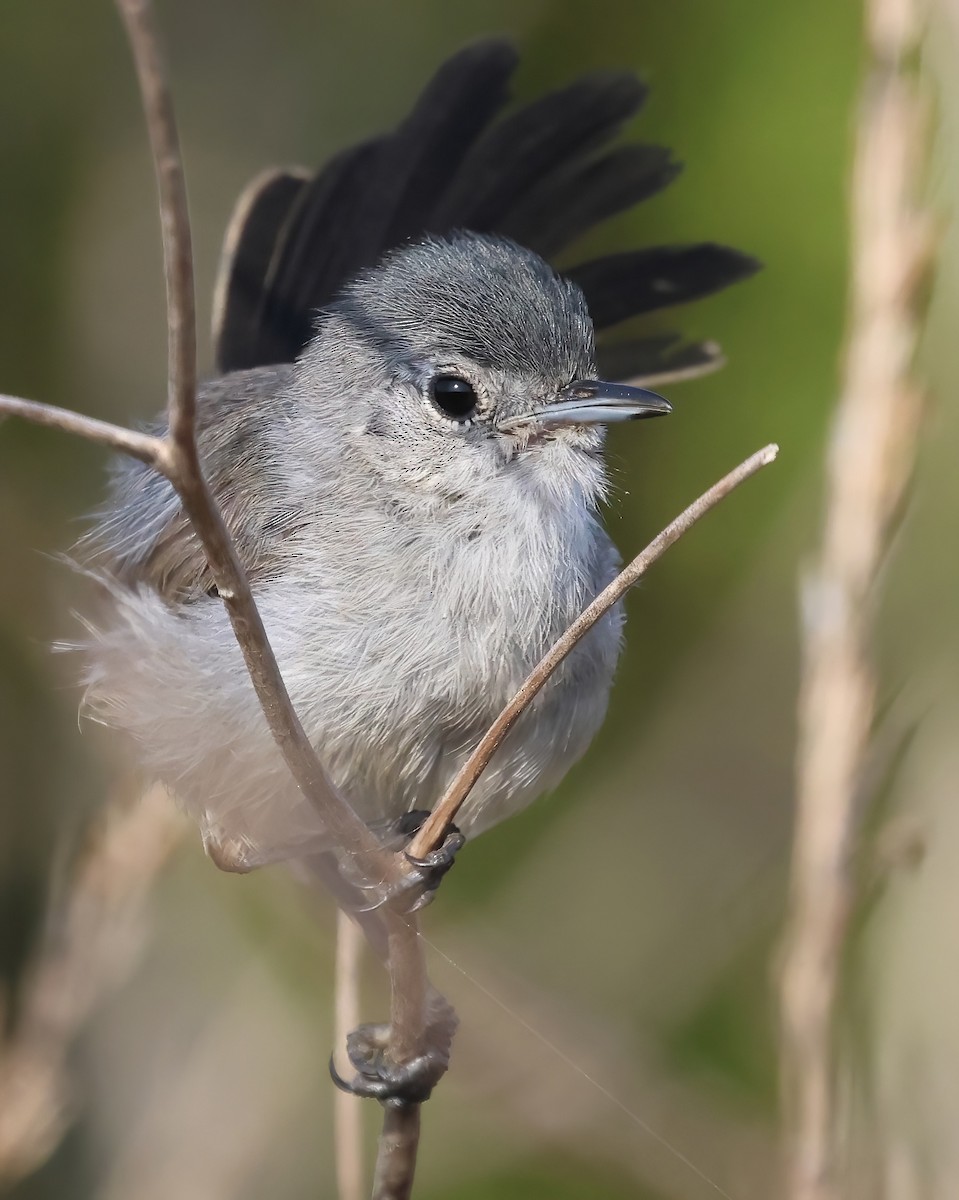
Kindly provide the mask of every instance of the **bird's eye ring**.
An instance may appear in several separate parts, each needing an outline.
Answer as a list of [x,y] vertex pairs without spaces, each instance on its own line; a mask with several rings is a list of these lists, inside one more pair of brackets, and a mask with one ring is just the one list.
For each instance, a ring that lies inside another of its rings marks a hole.
[[435,376],[430,382],[429,391],[431,400],[443,415],[455,421],[464,422],[475,416],[479,406],[479,400],[473,386],[466,380],[459,376],[447,374]]

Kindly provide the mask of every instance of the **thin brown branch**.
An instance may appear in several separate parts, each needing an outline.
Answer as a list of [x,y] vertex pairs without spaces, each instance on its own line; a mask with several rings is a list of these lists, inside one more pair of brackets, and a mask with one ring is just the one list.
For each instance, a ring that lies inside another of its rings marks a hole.
[[478,744],[408,848],[411,857],[422,857],[441,844],[457,813],[511,727],[525,710],[556,669],[588,631],[600,620],[668,549],[702,517],[738,486],[776,458],[779,448],[772,443],[758,451],[725,476],[675,518],[591,603],[539,662]]
[[161,789],[155,789],[133,805],[111,805],[85,856],[81,860],[63,904],[51,917],[45,938],[26,976],[18,1009],[22,1015],[9,1042],[0,1048],[0,1188],[30,1173],[44,1161],[59,1140],[71,1116],[67,1059],[75,1036],[95,1006],[125,975],[142,943],[142,915],[147,894],[181,836],[185,824]]
[[157,467],[162,443],[160,439],[92,418],[64,409],[0,393],[0,418],[7,416],[17,416],[36,424],[66,432],[130,455],[152,466]]
[[[343,910],[337,912],[336,938],[334,1046],[345,1047],[347,1036],[360,1023],[359,1000],[361,956],[364,940],[360,929]],[[338,1200],[361,1200],[363,1193],[363,1104],[357,1097],[337,1088],[334,1095],[334,1139]],[[348,1068],[339,1072],[346,1075]]]
[[192,243],[186,187],[172,95],[151,0],[115,0],[125,26],[136,69],[157,182],[167,298],[168,350],[168,402],[170,433],[173,442],[189,464],[192,474],[199,474],[194,431],[196,396],[196,327]]
[[857,826],[856,794],[875,710],[875,674],[870,647],[878,579],[891,519],[913,467],[922,400],[910,373],[919,331],[920,290],[931,250],[930,225],[914,201],[925,138],[925,110],[908,65],[921,33],[915,0],[866,0],[866,31],[872,61],[862,97],[852,188],[852,285],[850,325],[843,383],[828,452],[825,521],[817,563],[804,581],[802,595],[803,664],[799,704],[797,799],[789,915],[780,991],[783,1074],[789,1160],[789,1200],[836,1200],[841,1195],[835,1037],[843,957],[856,888],[851,866]]
[[407,1200],[411,1196],[420,1131],[421,1115],[421,1106],[416,1104],[385,1109],[382,1128],[378,1144],[377,1161],[372,1194],[373,1200]]
[[[416,1058],[423,1051],[428,999],[430,988],[417,916],[388,912],[386,916],[389,940],[389,966],[391,989],[391,1009],[389,1054],[394,1063],[402,1064]],[[420,1135],[420,1104],[407,1104],[396,1107],[386,1106],[378,1145],[372,1193],[373,1200],[408,1200],[412,1190]]]
[[165,267],[169,337],[169,437],[163,440],[157,465],[175,487],[203,547],[269,726],[297,785],[319,813],[339,848],[362,859],[374,878],[392,879],[397,869],[392,855],[387,855],[328,778],[298,718],[282,678],[246,576],[220,512],[204,480],[196,444],[196,384],[195,317],[191,240],[186,192],[172,97],[150,0],[117,0],[135,61],[158,184]]

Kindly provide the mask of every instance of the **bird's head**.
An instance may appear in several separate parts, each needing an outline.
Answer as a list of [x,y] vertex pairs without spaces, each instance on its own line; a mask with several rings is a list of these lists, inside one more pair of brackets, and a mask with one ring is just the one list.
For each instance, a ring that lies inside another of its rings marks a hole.
[[299,382],[329,398],[332,384],[345,433],[357,442],[370,469],[420,491],[469,497],[509,471],[560,493],[567,484],[594,496],[602,492],[604,476],[600,455],[605,424],[668,413],[671,406],[653,391],[596,380],[593,326],[583,293],[537,255],[501,237],[462,233],[406,245],[354,279],[321,317],[317,337],[300,362]]

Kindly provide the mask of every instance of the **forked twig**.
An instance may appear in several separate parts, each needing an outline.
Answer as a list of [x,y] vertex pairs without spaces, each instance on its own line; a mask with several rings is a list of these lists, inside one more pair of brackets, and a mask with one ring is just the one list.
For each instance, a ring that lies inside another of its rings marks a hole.
[[[171,93],[150,0],[115,0],[126,29],[137,71],[158,184],[167,295],[168,339],[168,435],[158,438],[149,436],[65,410],[10,396],[0,396],[0,418],[9,414],[73,434],[136,457],[164,475],[176,491],[207,558],[269,728],[297,785],[319,814],[339,849],[354,858],[367,877],[389,883],[400,875],[400,859],[385,850],[331,784],[295,712],[260,617],[247,578],[221,514],[204,480],[196,444],[196,364],[193,265],[186,191]],[[422,957],[413,953],[410,966],[414,973]]]
[[802,592],[803,663],[799,705],[797,801],[789,915],[780,990],[783,1078],[788,1145],[788,1195],[791,1200],[838,1200],[844,1192],[840,1181],[835,1026],[846,937],[855,897],[852,861],[857,818],[856,796],[875,708],[875,676],[870,645],[878,579],[890,523],[913,467],[923,397],[909,374],[919,333],[919,302],[932,246],[930,223],[914,202],[924,142],[925,108],[910,73],[922,26],[915,0],[866,0],[866,31],[872,62],[863,93],[852,188],[853,253],[850,328],[843,383],[828,452],[826,514],[817,564],[804,580]]
[[676,517],[592,602],[543,657],[499,715],[456,776],[430,816],[421,826],[408,851],[412,857],[422,857],[441,844],[456,815],[510,729],[543,687],[556,669],[585,635],[689,528],[738,486],[776,458],[779,448],[772,443],[752,455],[720,480]]
[[196,446],[196,371],[195,310],[191,240],[186,190],[172,98],[151,0],[115,0],[126,29],[136,67],[157,178],[166,282],[169,349],[168,436],[154,438],[12,397],[0,397],[0,410],[86,437],[141,459],[165,475],[177,492],[205,552],[267,722],[296,783],[321,816],[339,847],[363,860],[375,878],[393,879],[396,870],[394,857],[386,852],[331,784],[295,712],[260,617],[247,578],[221,514],[204,480]]

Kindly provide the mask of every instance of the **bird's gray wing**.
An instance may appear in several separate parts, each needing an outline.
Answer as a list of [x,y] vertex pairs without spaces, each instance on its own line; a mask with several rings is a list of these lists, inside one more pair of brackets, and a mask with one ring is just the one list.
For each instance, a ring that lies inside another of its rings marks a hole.
[[[223,372],[296,359],[312,335],[317,313],[361,270],[407,239],[461,229],[506,235],[546,257],[556,254],[601,220],[630,208],[670,183],[681,167],[664,147],[642,144],[608,146],[645,101],[646,87],[629,72],[596,72],[503,115],[517,55],[510,43],[493,39],[469,45],[442,65],[404,121],[393,132],[343,151],[318,172],[276,171],[260,177],[242,196],[227,234],[214,315],[214,342],[218,367]],[[634,316],[705,295],[756,271],[757,261],[735,250],[709,244],[653,248],[586,262],[567,272],[583,286],[598,331]],[[657,335],[619,344],[615,378],[675,377],[681,359],[683,375],[710,369],[719,359],[713,343],[687,344]]]
[[[262,406],[285,404],[284,390],[292,374],[292,367],[283,366],[236,373],[202,386],[197,399],[197,441],[205,476],[229,528],[243,566],[254,583],[275,573],[284,538],[298,526],[299,515],[282,502],[286,491],[276,477],[275,457],[263,442]],[[170,603],[189,603],[217,591],[201,545],[171,485],[154,470],[136,460],[124,459],[115,464],[110,496],[95,526],[79,546],[85,563],[129,586],[148,585]]]

